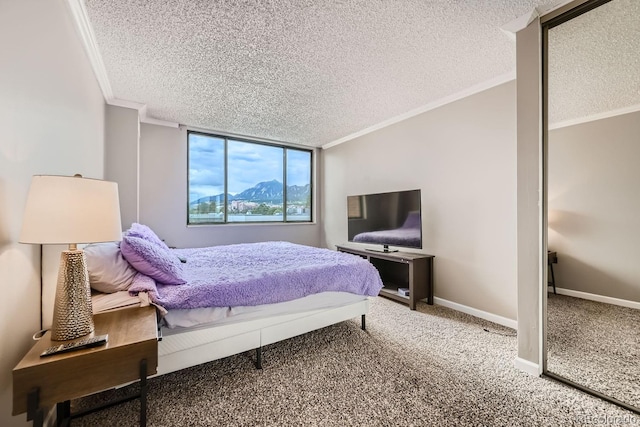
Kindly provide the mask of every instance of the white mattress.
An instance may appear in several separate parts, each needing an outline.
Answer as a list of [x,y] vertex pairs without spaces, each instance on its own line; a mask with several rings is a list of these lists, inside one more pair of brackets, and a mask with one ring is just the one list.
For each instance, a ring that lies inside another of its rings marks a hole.
[[[368,299],[368,297],[345,292],[323,292],[298,299],[281,303],[252,306],[222,307],[170,310],[163,316],[164,335],[183,332],[187,329],[196,329],[200,327],[209,327],[215,325],[226,325],[234,323],[298,313],[315,310],[340,307]],[[92,295],[93,310],[95,314],[106,311],[138,305],[145,306],[150,304],[146,293],[141,293],[137,296],[130,296],[127,290],[110,294],[96,293]]]
[[281,303],[252,306],[222,307],[204,308],[180,310],[170,310],[163,318],[165,329],[165,334],[177,333],[181,332],[186,328],[208,327],[214,325],[224,325],[251,320],[260,319],[321,309],[340,307],[360,301],[367,300],[367,296],[360,295],[344,292],[323,292],[298,299]]

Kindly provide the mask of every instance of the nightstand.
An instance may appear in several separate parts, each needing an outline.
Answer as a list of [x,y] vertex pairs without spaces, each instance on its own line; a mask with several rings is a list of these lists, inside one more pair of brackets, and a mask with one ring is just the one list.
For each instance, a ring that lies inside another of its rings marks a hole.
[[[13,370],[13,416],[27,411],[27,420],[33,420],[34,425],[42,425],[45,408],[57,405],[58,422],[65,418],[76,418],[97,410],[140,397],[140,425],[146,425],[146,388],[147,376],[157,373],[157,321],[155,307],[134,307],[94,315],[95,335],[108,334],[108,344],[97,347],[88,348],[46,357],[39,356],[47,348],[60,343],[59,341],[51,341],[49,332],[45,334],[31,349]],[[139,393],[79,414],[70,414],[70,400],[91,394],[138,380],[141,381]]]

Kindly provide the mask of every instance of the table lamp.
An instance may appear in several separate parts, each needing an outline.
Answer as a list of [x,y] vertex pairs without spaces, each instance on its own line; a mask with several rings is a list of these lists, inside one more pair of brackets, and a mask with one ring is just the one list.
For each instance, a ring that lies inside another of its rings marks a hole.
[[32,177],[19,241],[23,243],[40,244],[69,244],[68,250],[62,251],[58,275],[51,334],[51,340],[71,340],[91,333],[94,329],[90,288],[85,255],[83,251],[77,248],[77,243],[91,243],[115,241],[120,240],[122,234],[117,183],[94,179],[84,178],[80,175],[70,176],[57,176],[37,175]]

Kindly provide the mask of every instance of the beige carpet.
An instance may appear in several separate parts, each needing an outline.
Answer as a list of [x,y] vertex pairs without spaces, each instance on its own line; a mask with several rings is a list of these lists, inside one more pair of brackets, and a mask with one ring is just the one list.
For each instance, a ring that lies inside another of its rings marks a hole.
[[[640,419],[634,414],[551,380],[530,376],[515,369],[516,345],[515,331],[441,307],[419,304],[417,312],[385,298],[376,298],[367,319],[367,331],[361,331],[358,318],[263,348],[264,370],[254,369],[254,351],[205,364],[150,380],[147,425],[158,426],[572,426],[588,425],[595,419]],[[113,426],[136,425],[139,403],[134,401],[72,421],[77,426]],[[123,390],[73,401],[73,408],[77,410],[118,394]]]
[[640,408],[640,310],[633,309],[562,295],[549,294],[547,307],[548,315],[547,331],[548,339],[548,370],[583,385],[636,407]]

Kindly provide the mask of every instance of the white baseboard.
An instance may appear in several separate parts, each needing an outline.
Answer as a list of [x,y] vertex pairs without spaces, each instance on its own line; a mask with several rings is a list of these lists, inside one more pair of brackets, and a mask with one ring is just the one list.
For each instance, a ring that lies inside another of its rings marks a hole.
[[530,361],[523,359],[519,357],[515,357],[514,364],[516,368],[531,375],[535,376],[539,376],[543,373],[541,372],[540,365]]
[[640,309],[640,302],[633,301],[627,300],[606,296],[578,291],[569,289],[561,288],[556,287],[556,293],[562,295],[580,298],[619,306],[636,309]]
[[[457,303],[440,298],[434,296],[434,304],[440,305],[458,311],[486,320],[517,330],[517,320],[510,319],[497,315]],[[534,376],[539,376],[542,374],[541,365],[518,357],[514,361],[515,368]]]
[[434,304],[440,305],[458,311],[486,320],[517,330],[517,320],[514,320],[497,315],[457,303],[440,298],[434,296]]

